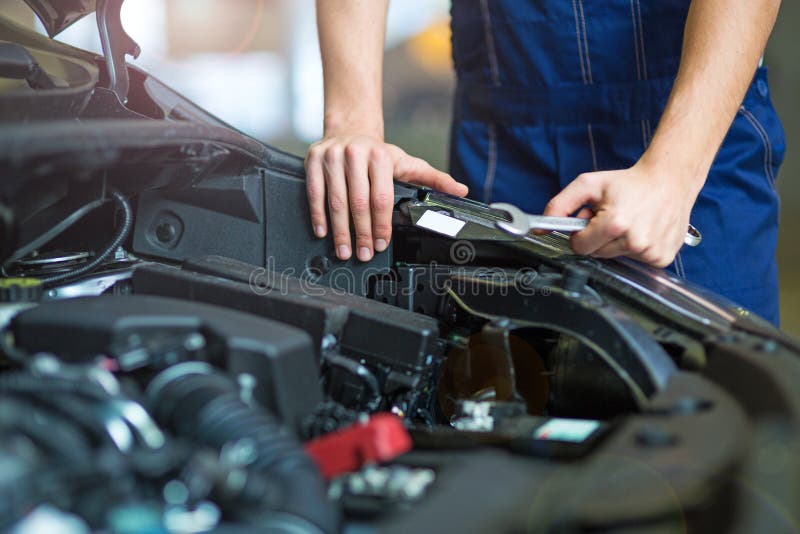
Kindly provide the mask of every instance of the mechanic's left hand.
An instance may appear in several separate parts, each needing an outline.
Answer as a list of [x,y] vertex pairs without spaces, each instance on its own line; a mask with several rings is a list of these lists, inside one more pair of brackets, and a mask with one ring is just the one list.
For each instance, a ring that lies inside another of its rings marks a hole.
[[572,236],[571,245],[575,253],[603,258],[625,256],[662,268],[671,264],[683,244],[689,222],[691,209],[700,190],[693,182],[682,180],[678,176],[639,162],[627,170],[587,173],[579,176],[547,205],[544,215],[568,216],[585,206],[591,206],[592,210],[584,209],[577,216],[586,218],[592,217],[588,227]]

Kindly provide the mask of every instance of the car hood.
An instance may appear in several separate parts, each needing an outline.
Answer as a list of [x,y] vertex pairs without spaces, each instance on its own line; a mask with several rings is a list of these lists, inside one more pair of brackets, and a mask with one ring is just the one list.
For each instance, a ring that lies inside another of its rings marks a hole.
[[34,11],[45,27],[49,35],[53,37],[80,19],[96,10],[96,0],[24,0]]

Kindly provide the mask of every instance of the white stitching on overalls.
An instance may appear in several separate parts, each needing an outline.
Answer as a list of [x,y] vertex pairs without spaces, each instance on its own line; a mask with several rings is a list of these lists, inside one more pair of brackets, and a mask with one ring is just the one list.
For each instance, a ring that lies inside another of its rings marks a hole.
[[[488,0],[481,0],[480,4],[489,66],[492,82],[494,86],[500,86],[499,64],[491,21],[491,15],[488,6]],[[497,138],[497,129],[494,123],[488,124],[488,153],[487,166],[484,184],[483,198],[485,202],[490,202],[493,194],[493,184],[496,173],[498,155]]]
[[587,85],[587,78],[585,65],[584,60],[583,45],[581,35],[580,23],[577,6],[577,0],[572,0],[573,7],[573,11],[575,19],[576,36],[578,48],[578,52],[582,76],[583,83]]
[[686,279],[686,275],[685,268],[682,258],[681,252],[678,252],[676,259],[676,272],[681,279]]
[[[632,22],[633,28],[633,40],[636,62],[637,80],[641,82],[642,78],[643,67],[646,68],[642,63],[642,55],[640,51],[639,26],[639,20],[637,16],[636,4],[634,3],[638,0],[630,0]],[[647,150],[649,145],[648,132],[648,127],[645,120],[643,118],[640,122],[642,133],[643,150]]]
[[578,0],[578,4],[580,12],[580,16],[583,34],[584,48],[584,55],[585,53],[588,82],[591,86],[594,82],[593,79],[588,43],[588,34],[587,32],[583,6],[583,0]]
[[598,171],[599,169],[596,150],[595,141],[593,135],[593,128],[591,122],[587,126],[588,134],[589,138],[594,171]]
[[595,140],[593,134],[593,128],[591,123],[588,124],[588,133],[593,162],[593,170],[598,172],[599,168],[598,161],[597,157],[596,150]]
[[638,42],[637,33],[638,24],[635,11],[635,7],[634,0],[630,0],[632,21],[633,27],[633,41],[635,53],[636,61],[637,77],[637,81],[642,79],[640,58]]
[[648,147],[648,140],[647,131],[646,127],[645,120],[640,121],[642,136],[643,148],[645,151]]
[[641,5],[640,0],[635,0],[637,5],[638,25],[639,40],[640,46],[642,66],[642,71],[643,79],[646,80],[648,79],[648,74],[646,54],[646,50],[644,42],[644,37],[643,22],[641,14]]
[[[584,85],[593,85],[593,80],[588,45],[588,37],[582,0],[573,0],[573,12],[575,17],[576,31],[576,36],[578,44],[578,50]],[[593,133],[592,123],[588,123],[587,129],[594,171],[599,171],[595,140]]]
[[765,149],[764,160],[764,168],[766,176],[773,188],[776,188],[776,179],[773,170],[773,147],[766,130],[757,118],[743,105],[740,108],[740,112],[751,125],[761,138]]
[[492,199],[493,191],[493,184],[496,172],[498,151],[497,144],[497,129],[495,124],[491,123],[488,127],[489,145],[486,176],[485,175],[484,194],[484,202],[489,203]]
[[[648,72],[646,58],[646,51],[644,41],[644,27],[641,15],[641,5],[639,0],[631,0],[631,7],[634,25],[634,45],[636,53],[637,61],[641,61],[641,66],[637,64],[637,79],[642,80],[648,80]],[[644,125],[646,128],[645,149],[647,149],[652,140],[653,135],[651,123],[649,119],[645,119]],[[634,14],[634,1],[636,2],[636,14]]]
[[481,0],[481,10],[483,23],[485,42],[487,49],[488,60],[492,82],[496,86],[500,86],[499,69],[499,63],[496,50],[496,46],[493,33],[491,21],[491,15],[488,6],[488,0]]
[[765,128],[761,124],[759,120],[743,105],[740,108],[740,112],[751,125],[761,138],[765,149],[764,160],[764,169],[767,177],[773,186],[775,185],[775,177],[772,168],[772,156],[773,150],[771,142]]
[[644,150],[647,150],[652,141],[653,134],[652,133],[652,128],[650,119],[642,119],[641,122],[643,141]]

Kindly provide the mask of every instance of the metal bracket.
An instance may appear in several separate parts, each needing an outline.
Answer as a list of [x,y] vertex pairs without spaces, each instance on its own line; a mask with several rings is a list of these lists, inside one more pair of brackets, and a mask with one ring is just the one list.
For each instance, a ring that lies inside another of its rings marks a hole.
[[471,274],[464,268],[455,274],[448,293],[461,309],[475,316],[489,319],[489,333],[493,330],[503,336],[503,325],[497,322],[505,318],[513,323],[505,329],[530,328],[544,328],[569,335],[588,347],[604,361],[627,385],[636,404],[641,408],[646,407],[649,397],[664,389],[676,369],[674,362],[664,350],[640,325],[618,308],[587,295],[576,295],[542,279],[539,285],[527,287],[525,292],[517,290],[510,276],[505,286],[477,275],[480,271]]
[[139,46],[124,30],[121,20],[121,10],[124,0],[97,0],[96,10],[98,27],[100,34],[101,43],[107,67],[109,80],[109,89],[114,92],[122,103],[126,103],[130,85],[125,56],[130,54],[134,59],[139,57],[141,50]]
[[511,391],[511,401],[524,401],[523,397],[518,393],[516,385],[516,370],[512,355],[510,340],[510,332],[515,326],[509,319],[501,318],[489,322],[485,324],[481,332],[485,341],[501,353],[504,359],[506,367],[502,370],[506,375]]

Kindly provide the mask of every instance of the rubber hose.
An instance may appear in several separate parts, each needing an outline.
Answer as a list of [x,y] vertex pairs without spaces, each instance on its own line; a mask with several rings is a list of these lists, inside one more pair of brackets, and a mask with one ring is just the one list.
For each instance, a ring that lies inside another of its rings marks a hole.
[[57,393],[85,396],[97,400],[106,400],[111,396],[97,384],[92,382],[75,380],[54,376],[37,376],[22,372],[14,372],[12,373],[0,374],[0,393],[22,393],[34,395],[50,395]]
[[2,398],[0,402],[0,434],[6,438],[11,434],[17,433],[28,436],[41,449],[59,456],[62,461],[76,462],[92,457],[92,444],[82,431],[79,425],[59,415],[19,399],[9,398]]
[[312,460],[305,454],[299,441],[282,426],[278,419],[261,407],[248,405],[240,399],[237,384],[229,377],[215,371],[213,374],[183,374],[149,394],[150,409],[160,423],[180,436],[201,444],[219,449],[229,443],[246,440],[252,443],[256,453],[254,461],[249,467],[266,476],[276,478],[285,492],[278,511],[306,520],[325,533],[339,531],[340,513],[327,497],[325,484]]

